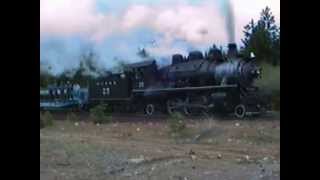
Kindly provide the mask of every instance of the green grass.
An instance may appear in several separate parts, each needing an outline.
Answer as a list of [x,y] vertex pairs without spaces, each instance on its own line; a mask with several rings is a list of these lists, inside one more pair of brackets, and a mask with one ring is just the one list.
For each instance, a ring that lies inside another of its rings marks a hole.
[[54,122],[54,119],[51,113],[47,111],[43,113],[40,112],[40,128],[48,127],[49,126],[53,126]]
[[174,137],[179,137],[183,136],[187,133],[186,128],[186,123],[184,119],[185,117],[180,113],[176,112],[169,116],[168,123],[171,135]]
[[112,121],[111,111],[110,107],[104,104],[101,104],[96,106],[90,110],[90,115],[93,120],[94,123],[97,124],[111,123]]
[[280,66],[274,66],[264,63],[263,62],[260,66],[262,67],[262,78],[257,80],[255,84],[262,90],[267,93],[271,95],[272,107],[273,110],[277,110],[280,111]]
[[274,92],[280,91],[280,66],[274,66],[264,63],[263,62],[260,66],[262,67],[262,78],[256,81],[256,85],[260,87],[261,88],[265,89],[268,91]]

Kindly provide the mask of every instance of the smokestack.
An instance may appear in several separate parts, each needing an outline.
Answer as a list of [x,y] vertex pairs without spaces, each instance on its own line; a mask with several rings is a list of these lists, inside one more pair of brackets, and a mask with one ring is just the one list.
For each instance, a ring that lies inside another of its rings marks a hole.
[[234,43],[230,43],[228,44],[228,48],[227,57],[230,58],[236,58],[238,54],[237,47],[238,46]]

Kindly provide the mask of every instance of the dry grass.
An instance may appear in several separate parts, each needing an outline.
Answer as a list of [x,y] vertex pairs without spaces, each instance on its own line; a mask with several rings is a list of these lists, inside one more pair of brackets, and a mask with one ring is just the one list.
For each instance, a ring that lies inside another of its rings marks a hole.
[[69,121],[73,122],[78,121],[79,121],[79,117],[77,116],[78,115],[73,112],[71,112],[67,114],[67,116],[66,120]]
[[[208,119],[204,119],[201,121],[186,120],[186,125],[187,133],[182,138],[181,143],[177,144],[169,134],[170,128],[166,121],[150,122],[127,122],[96,125],[94,123],[85,121],[79,121],[77,126],[72,121],[57,121],[52,128],[45,128],[40,130],[40,175],[41,179],[126,179],[151,179],[145,174],[154,173],[154,179],[167,179],[178,172],[187,176],[192,176],[192,174],[197,174],[193,179],[209,179],[202,177],[203,173],[212,167],[211,171],[216,171],[220,170],[224,172],[237,173],[241,176],[242,172],[236,171],[240,168],[237,164],[246,166],[250,169],[252,162],[250,161],[241,164],[237,160],[249,155],[251,159],[262,159],[266,156],[279,161],[280,155],[280,121],[240,121],[228,120],[224,121]],[[148,163],[134,164],[127,163],[128,159],[140,157],[144,157]],[[196,160],[192,160],[188,154],[191,148],[196,154]],[[193,166],[196,166],[198,173],[191,171]],[[200,134],[201,136],[196,141],[192,141]],[[218,154],[222,155],[221,160],[217,159]],[[218,179],[225,179],[223,173]],[[160,161],[154,161],[154,159],[165,159]],[[153,167],[156,167],[154,171],[149,170]],[[124,176],[131,173],[130,177]],[[138,175],[134,175],[137,170]]]

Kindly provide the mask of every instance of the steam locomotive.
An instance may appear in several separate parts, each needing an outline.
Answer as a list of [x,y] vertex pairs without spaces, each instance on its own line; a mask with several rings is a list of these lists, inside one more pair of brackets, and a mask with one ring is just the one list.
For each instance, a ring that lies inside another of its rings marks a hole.
[[137,63],[128,64],[122,73],[111,74],[105,77],[100,77],[90,82],[87,91],[87,96],[83,95],[84,99],[78,104],[82,107],[91,107],[100,103],[107,103],[115,111],[129,111],[134,112],[142,110],[148,115],[152,115],[158,112],[163,111],[171,114],[175,112],[181,112],[187,115],[193,115],[205,113],[234,113],[235,117],[242,118],[251,113],[259,114],[268,110],[268,103],[261,98],[259,88],[254,86],[254,81],[261,77],[261,69],[257,65],[253,53],[249,58],[240,57],[238,53],[236,44],[228,44],[228,50],[227,57],[223,56],[222,51],[216,48],[211,49],[205,56],[199,51],[191,51],[188,56],[184,57],[180,54],[174,54],[170,65],[159,68],[155,60],[149,60]]

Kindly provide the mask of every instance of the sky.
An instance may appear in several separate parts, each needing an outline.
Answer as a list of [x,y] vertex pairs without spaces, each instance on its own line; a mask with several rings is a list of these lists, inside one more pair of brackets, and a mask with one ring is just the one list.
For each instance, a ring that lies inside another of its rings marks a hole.
[[42,65],[50,66],[53,74],[58,74],[67,69],[75,67],[79,64],[79,57],[82,53],[92,49],[98,56],[98,63],[101,67],[110,68],[117,64],[115,58],[122,59],[128,62],[135,62],[140,59],[135,55],[139,48],[144,48],[157,59],[168,59],[173,53],[180,53],[185,55],[192,50],[204,50],[214,43],[225,47],[229,41],[234,41],[241,47],[241,39],[243,35],[243,27],[252,19],[257,20],[262,9],[269,6],[276,19],[276,23],[280,26],[280,0],[151,0],[55,0],[40,0],[40,60]]

